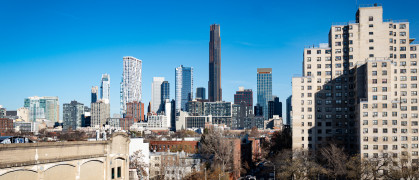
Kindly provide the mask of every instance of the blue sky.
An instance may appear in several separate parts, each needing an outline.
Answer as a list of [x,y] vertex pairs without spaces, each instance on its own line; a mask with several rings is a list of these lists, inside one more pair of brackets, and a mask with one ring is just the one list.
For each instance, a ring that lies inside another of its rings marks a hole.
[[[217,23],[221,25],[222,67],[222,84],[224,101],[233,101],[234,92],[241,86],[253,89],[256,98],[256,67],[273,67],[273,94],[278,96],[283,103],[291,93],[291,77],[295,74],[301,74],[302,56],[304,46],[327,42],[329,27],[334,22],[346,22],[355,18],[356,4],[370,4],[374,2],[367,0],[281,1],[217,1],[80,1],[35,1],[5,0],[0,2],[0,104],[10,110],[16,109],[23,106],[23,98],[31,96],[59,96],[61,104],[76,100],[86,104],[90,104],[90,88],[95,85],[99,86],[102,73],[109,73],[111,77],[111,113],[119,113],[119,84],[122,76],[122,56],[133,56],[143,60],[143,100],[147,105],[150,100],[152,77],[165,77],[171,84],[171,98],[174,98],[174,82],[175,68],[180,65],[194,67],[194,87],[207,87],[208,75],[208,45],[210,24]],[[384,5],[384,19],[406,19],[410,21],[411,37],[419,37],[419,21],[417,13],[419,1],[413,0],[376,0]]]

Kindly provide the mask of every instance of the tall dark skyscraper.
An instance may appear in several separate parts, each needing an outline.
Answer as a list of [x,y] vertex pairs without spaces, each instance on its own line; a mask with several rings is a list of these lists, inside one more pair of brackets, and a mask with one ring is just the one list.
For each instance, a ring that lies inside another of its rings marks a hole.
[[273,100],[274,98],[274,110],[273,115],[279,115],[279,117],[283,117],[282,114],[282,102],[280,102],[278,97],[274,97]]
[[206,99],[206,91],[204,87],[198,87],[196,90],[196,99],[202,99],[202,100]]
[[209,71],[208,92],[208,97],[210,102],[221,101],[222,101],[221,77],[221,46],[220,29],[220,25],[216,24],[214,24],[210,26],[210,32],[209,53]]

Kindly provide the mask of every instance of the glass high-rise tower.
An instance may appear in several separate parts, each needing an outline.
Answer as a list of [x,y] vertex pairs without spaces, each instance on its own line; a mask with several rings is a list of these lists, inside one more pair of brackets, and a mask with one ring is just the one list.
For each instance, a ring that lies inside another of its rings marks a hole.
[[208,97],[210,102],[221,101],[222,101],[221,77],[221,46],[220,29],[220,25],[218,24],[214,24],[210,26],[210,32],[209,53],[209,71],[208,92]]
[[258,68],[257,71],[257,103],[261,106],[263,111],[263,115],[266,121],[269,117],[268,108],[268,102],[272,100],[272,68]]
[[191,67],[183,67],[183,65],[182,65],[178,67],[177,66],[175,77],[176,75],[175,82],[175,94],[176,110],[177,112],[182,111],[180,110],[186,111],[186,106],[187,102],[192,100],[193,98],[193,68]]
[[161,111],[165,111],[166,113],[165,108],[165,104],[166,100],[170,100],[170,83],[167,81],[163,81],[161,85],[161,101],[160,105],[159,112]]
[[158,112],[162,101],[161,98],[161,86],[164,80],[165,80],[164,77],[153,77],[151,97],[151,112],[157,113]]
[[103,74],[102,77],[101,82],[100,93],[101,99],[107,101],[109,104],[110,98],[110,75],[108,74]]

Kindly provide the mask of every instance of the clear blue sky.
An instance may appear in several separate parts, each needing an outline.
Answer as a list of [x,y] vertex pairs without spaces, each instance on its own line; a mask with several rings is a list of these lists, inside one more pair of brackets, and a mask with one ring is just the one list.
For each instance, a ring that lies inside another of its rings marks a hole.
[[[95,85],[99,86],[102,73],[109,73],[111,77],[111,113],[119,113],[119,94],[123,56],[133,56],[143,60],[143,100],[147,105],[150,100],[152,77],[165,77],[171,84],[171,98],[174,98],[174,83],[175,67],[181,65],[194,67],[194,87],[207,87],[208,75],[208,45],[210,24],[217,23],[221,25],[222,53],[222,84],[224,101],[233,101],[233,95],[240,85],[252,89],[256,98],[256,67],[273,67],[273,94],[278,96],[283,103],[291,93],[291,77],[295,74],[301,74],[302,56],[304,46],[326,42],[330,25],[334,22],[346,22],[355,18],[356,0],[288,1],[227,1],[223,0],[203,1],[142,1],[138,0],[132,1],[38,1],[2,0],[0,6],[0,104],[11,110],[22,107],[24,98],[31,96],[59,96],[61,104],[76,100],[90,106],[90,88]],[[357,0],[358,4],[383,3],[385,19],[406,19],[410,20],[411,37],[419,37],[419,21],[418,14],[419,0],[389,0],[383,1]]]

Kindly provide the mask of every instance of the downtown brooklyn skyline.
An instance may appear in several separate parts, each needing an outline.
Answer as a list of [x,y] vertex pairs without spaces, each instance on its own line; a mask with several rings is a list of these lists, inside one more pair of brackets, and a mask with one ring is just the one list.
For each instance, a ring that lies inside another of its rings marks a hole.
[[[332,22],[344,22],[352,18],[357,8],[354,2],[339,2],[333,5],[326,2],[318,2],[315,6],[334,7],[333,12],[321,12],[311,9],[308,2],[302,1],[307,4],[302,6],[297,2],[269,2],[263,5],[255,5],[250,2],[234,3],[219,3],[220,7],[212,14],[207,14],[213,5],[201,4],[202,12],[196,9],[184,7],[172,17],[158,15],[162,11],[173,12],[166,1],[166,6],[157,6],[151,2],[143,3],[128,2],[124,4],[114,4],[106,1],[93,13],[89,10],[96,4],[88,4],[78,7],[67,4],[49,3],[37,9],[28,8],[39,4],[33,5],[29,2],[23,5],[24,12],[18,14],[7,9],[2,10],[4,21],[9,28],[3,29],[1,45],[3,57],[1,61],[5,68],[1,72],[2,81],[15,88],[1,88],[1,104],[9,109],[15,109],[22,107],[24,98],[34,96],[59,96],[61,104],[76,100],[86,104],[90,103],[90,90],[92,86],[100,86],[102,74],[109,74],[111,78],[110,92],[111,114],[120,113],[120,85],[123,67],[122,57],[131,56],[142,60],[142,101],[147,106],[151,98],[151,85],[154,77],[164,77],[170,84],[170,98],[175,100],[175,69],[181,65],[193,68],[193,97],[197,87],[206,87],[206,97],[210,99],[209,88],[209,66],[208,61],[211,56],[208,47],[211,43],[209,33],[211,24],[219,24],[220,34],[222,40],[220,91],[223,100],[232,102],[235,91],[241,86],[254,91],[254,102],[256,102],[257,82],[256,84],[257,68],[272,68],[272,95],[278,96],[283,103],[291,93],[291,77],[295,74],[301,74],[301,63],[303,46],[327,42],[327,32]],[[417,37],[417,22],[413,14],[408,11],[401,13],[399,3],[388,1],[380,1],[386,6],[392,6],[384,14],[384,18],[403,19],[410,19],[410,37]],[[415,7],[415,2],[406,1],[403,8]],[[301,13],[286,9],[291,6],[302,8]],[[133,13],[134,6],[147,13]],[[115,10],[114,6],[128,8],[124,10]],[[54,11],[42,11],[42,8],[57,9]],[[115,11],[116,15],[111,15],[110,10]],[[237,14],[232,13],[228,9],[233,9]],[[332,18],[328,13],[337,14]],[[306,14],[307,16],[297,15],[300,13]],[[10,3],[11,7],[17,6]],[[126,11],[130,12],[122,16]]]

